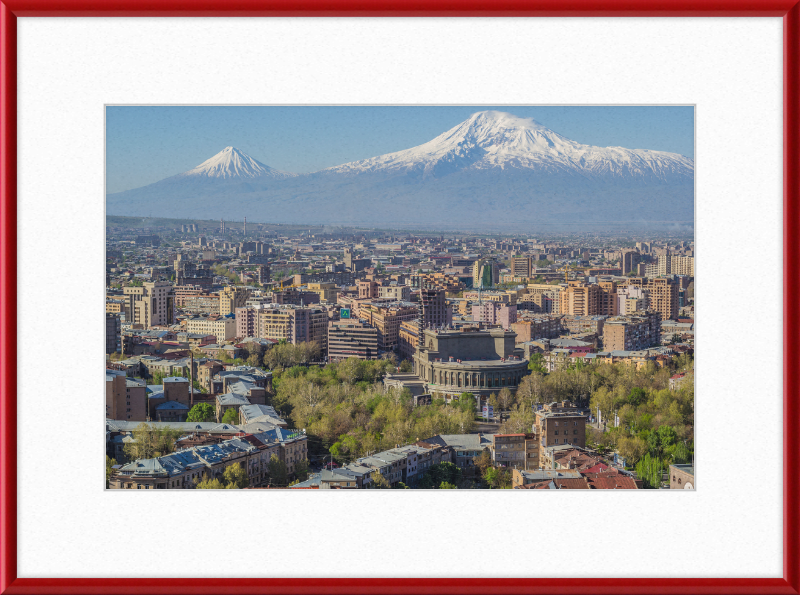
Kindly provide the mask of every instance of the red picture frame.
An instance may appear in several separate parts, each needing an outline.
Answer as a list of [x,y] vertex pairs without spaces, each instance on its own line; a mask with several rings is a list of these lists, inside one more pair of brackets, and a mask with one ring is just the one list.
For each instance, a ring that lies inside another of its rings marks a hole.
[[[798,393],[800,386],[800,352],[794,348],[800,335],[800,247],[794,236],[800,233],[800,23],[800,0],[496,0],[490,4],[473,0],[274,0],[268,3],[253,0],[30,0],[5,0],[0,3],[0,152],[0,384],[0,594],[89,593],[260,593],[522,593],[737,593],[800,594],[800,417]],[[782,17],[784,37],[784,320],[783,577],[774,579],[726,578],[671,578],[418,579],[378,578],[340,579],[299,578],[287,579],[97,579],[79,578],[59,579],[17,578],[16,360],[17,223],[16,168],[17,17],[38,16],[165,16],[373,16],[503,16],[578,17],[601,16],[732,17]]]

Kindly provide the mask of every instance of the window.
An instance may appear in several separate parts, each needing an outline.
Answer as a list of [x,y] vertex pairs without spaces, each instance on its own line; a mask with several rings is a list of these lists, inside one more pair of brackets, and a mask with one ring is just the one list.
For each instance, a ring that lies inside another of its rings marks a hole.
[[678,483],[680,486],[681,482],[681,478],[678,478]]

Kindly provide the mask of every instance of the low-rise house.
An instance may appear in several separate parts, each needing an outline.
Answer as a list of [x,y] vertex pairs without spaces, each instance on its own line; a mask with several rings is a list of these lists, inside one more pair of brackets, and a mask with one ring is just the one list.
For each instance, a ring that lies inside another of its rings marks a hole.
[[236,409],[238,414],[239,408],[250,403],[246,396],[233,393],[226,393],[216,395],[216,415],[217,421],[221,421],[228,409]]
[[539,484],[547,484],[556,479],[581,479],[580,471],[567,469],[560,470],[550,469],[545,469],[529,471],[518,469],[512,469],[512,488],[519,488]]
[[287,428],[288,424],[277,412],[273,407],[261,404],[250,404],[239,407],[240,424],[246,424],[258,422],[263,422],[270,423],[277,427]]
[[186,405],[177,401],[165,401],[155,407],[155,419],[162,422],[175,421],[183,422],[187,419],[189,411],[189,407]]

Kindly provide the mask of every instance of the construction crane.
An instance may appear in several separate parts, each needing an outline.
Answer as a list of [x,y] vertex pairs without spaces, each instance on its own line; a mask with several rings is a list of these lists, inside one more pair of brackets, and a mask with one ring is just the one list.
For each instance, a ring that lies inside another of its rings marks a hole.
[[579,270],[580,268],[579,266],[575,265],[565,265],[557,270],[560,271],[564,271],[565,277],[565,283],[569,283],[569,273],[570,271]]

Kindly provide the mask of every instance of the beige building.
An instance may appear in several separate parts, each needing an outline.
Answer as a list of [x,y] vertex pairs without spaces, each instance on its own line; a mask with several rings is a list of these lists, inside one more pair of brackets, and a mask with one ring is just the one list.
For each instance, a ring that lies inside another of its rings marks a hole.
[[243,337],[255,337],[279,341],[283,339],[292,343],[315,341],[319,344],[323,354],[327,348],[328,320],[328,311],[323,307],[302,307],[290,305],[285,305],[277,307],[261,306],[239,308],[236,312],[236,336]]
[[378,330],[378,349],[386,351],[398,349],[400,326],[402,322],[418,319],[419,313],[418,307],[410,303],[395,303],[386,304],[363,304],[359,309],[359,317]]
[[307,286],[308,291],[316,293],[320,296],[320,302],[336,303],[340,290],[335,283],[308,283]]
[[252,292],[249,288],[243,287],[237,287],[229,286],[219,292],[219,313],[223,316],[235,313],[236,308],[243,307],[246,303]]
[[623,282],[627,287],[633,286],[640,287],[648,292],[649,302],[649,309],[659,313],[662,321],[667,320],[673,320],[677,318],[679,312],[678,299],[678,285],[671,278],[658,278],[633,277]]
[[217,317],[199,318],[192,318],[187,320],[187,332],[192,333],[197,333],[216,336],[219,342],[227,341],[236,337],[236,322],[234,318],[225,318]]
[[174,323],[174,297],[172,285],[167,282],[156,281],[158,282],[146,282],[140,287],[127,287],[123,288],[125,302],[124,309],[126,317],[126,322],[140,324],[146,329],[156,325],[170,325]]

